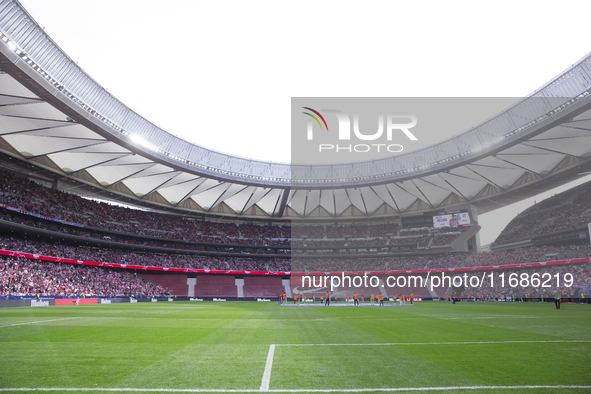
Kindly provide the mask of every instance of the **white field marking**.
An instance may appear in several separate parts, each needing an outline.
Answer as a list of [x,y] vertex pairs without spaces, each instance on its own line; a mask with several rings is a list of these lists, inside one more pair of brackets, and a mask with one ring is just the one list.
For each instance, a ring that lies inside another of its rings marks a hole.
[[79,317],[72,317],[70,318],[66,318],[49,320],[41,321],[30,322],[20,323],[8,325],[0,326],[0,328],[7,327],[17,326],[22,325],[33,324],[49,322],[67,320],[81,318]]
[[[228,321],[226,320],[245,322],[276,322],[274,321],[283,322],[297,322],[308,321],[331,320],[341,319],[339,318],[327,318],[305,319],[247,319],[223,318],[180,318],[168,317],[164,318],[152,317],[134,317],[134,319],[142,319],[159,320],[157,319],[166,320],[173,320],[202,321]],[[378,320],[402,320],[400,319],[390,318],[392,319],[375,319]]]
[[436,319],[445,320],[469,320],[492,319],[526,319],[551,318],[564,318],[561,316],[513,316],[507,315],[509,316],[499,316],[477,317],[470,317],[466,318],[462,317],[451,317],[447,318],[443,317],[439,318],[435,317]]
[[[180,318],[168,317],[164,318],[152,317],[134,317],[134,319],[145,319],[156,320],[160,319],[165,320],[177,320],[181,321],[185,320],[190,321],[226,321],[228,320],[244,322],[285,322],[320,321],[336,321],[344,319],[351,319],[372,318],[372,320],[394,321],[407,320],[420,320],[429,319],[431,318],[426,316],[422,317],[398,318],[396,317],[388,318],[375,318],[375,316],[347,316],[343,317],[333,317],[309,319],[267,319],[263,318],[259,319],[245,319],[223,318]],[[492,319],[501,319],[505,318],[512,319],[563,318],[567,318],[563,316],[518,316],[505,315],[501,316],[469,317],[451,317],[447,318],[441,317],[432,317],[439,320],[469,320]]]
[[[438,317],[434,316],[430,317],[425,316],[423,317],[411,317],[399,318],[395,317],[389,318],[377,318],[370,316],[350,316],[334,318],[329,318],[332,320],[351,319],[372,318],[372,320],[395,321],[406,320],[417,320],[432,319],[430,318],[441,320],[479,320],[502,319],[528,319],[551,318],[567,318],[564,316],[515,316],[508,315],[504,316],[493,316],[471,317]],[[323,319],[310,319],[313,320],[327,320],[328,318]],[[297,320],[299,321],[308,321],[306,320]],[[298,319],[291,319],[296,320]]]
[[275,345],[271,343],[269,350],[265,368],[260,388],[260,391],[268,391],[270,382],[272,367],[273,359],[274,355]]
[[70,391],[109,392],[151,392],[174,393],[178,392],[199,393],[322,393],[345,392],[398,392],[431,391],[466,390],[490,390],[541,389],[591,389],[591,386],[561,385],[524,385],[520,386],[459,386],[437,387],[420,387],[398,388],[371,388],[349,389],[273,389],[269,390],[245,389],[158,389],[126,388],[0,388],[0,392],[39,391],[52,392],[50,391],[66,392]]
[[591,343],[591,340],[542,340],[538,341],[484,341],[462,342],[439,342],[417,343],[376,343],[354,344],[343,343],[341,344],[277,344],[273,346],[289,346],[293,347],[310,346],[397,346],[420,345],[460,345],[483,344],[505,344],[528,343]]

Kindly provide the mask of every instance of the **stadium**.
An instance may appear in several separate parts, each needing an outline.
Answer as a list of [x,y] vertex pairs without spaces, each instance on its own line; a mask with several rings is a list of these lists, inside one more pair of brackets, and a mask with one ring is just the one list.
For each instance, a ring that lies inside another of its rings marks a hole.
[[[590,392],[591,351],[591,180],[591,54],[586,55],[526,97],[518,99],[411,99],[294,97],[291,102],[292,152],[290,164],[253,159],[210,149],[173,134],[140,115],[95,80],[52,39],[18,0],[0,0],[0,347],[4,359],[0,380],[0,392],[29,391],[70,392],[395,392]],[[481,245],[482,216],[558,188],[562,190],[515,215],[490,245]],[[400,149],[421,134],[423,126],[451,129],[449,138],[405,152]],[[470,112],[496,107],[499,111],[463,129],[447,126],[456,108]],[[363,134],[351,108],[368,117],[383,109],[376,135]],[[425,108],[450,113],[429,124]],[[393,115],[387,112],[394,106],[401,110]]]

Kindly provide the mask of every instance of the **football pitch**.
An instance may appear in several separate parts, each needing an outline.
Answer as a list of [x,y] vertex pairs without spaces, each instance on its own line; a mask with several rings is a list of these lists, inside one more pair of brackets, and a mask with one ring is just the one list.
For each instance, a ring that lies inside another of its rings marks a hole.
[[552,304],[495,302],[468,303],[418,302],[413,306],[362,307],[280,306],[275,302],[161,302],[154,303],[65,306],[30,308],[5,308],[0,310],[0,392],[32,391],[81,393],[98,392],[172,393],[177,392],[261,392],[331,393],[348,392],[543,393],[591,393],[591,305],[567,304],[557,311]]

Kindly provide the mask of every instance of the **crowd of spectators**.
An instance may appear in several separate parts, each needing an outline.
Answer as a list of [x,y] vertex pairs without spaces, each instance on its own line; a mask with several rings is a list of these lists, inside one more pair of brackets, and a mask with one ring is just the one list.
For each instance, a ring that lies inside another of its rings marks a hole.
[[76,195],[44,187],[37,183],[14,175],[8,172],[0,171],[0,204],[16,208],[23,212],[76,224],[80,226],[95,228],[113,232],[189,242],[203,242],[223,244],[260,245],[289,246],[286,225],[260,225],[248,224],[240,226],[233,222],[207,221],[185,217],[146,211],[87,199]]
[[291,238],[300,239],[305,238],[320,239],[324,238],[325,233],[324,226],[320,225],[309,225],[298,223],[292,223],[291,230],[290,235],[291,233]]
[[[365,226],[365,232],[366,236],[362,238],[349,237],[341,238],[314,238],[292,239],[291,243],[293,247],[300,247],[317,248],[322,247],[333,248],[356,247],[375,247],[398,246],[402,245],[406,246],[410,246],[416,249],[425,249],[435,246],[449,245],[464,232],[469,230],[470,226],[463,226],[459,228],[433,229],[424,228],[416,229],[405,229],[397,231],[396,235],[378,236],[371,236],[372,232],[367,230],[375,226]],[[315,254],[320,253],[310,251],[298,250],[296,254]],[[334,236],[335,234],[328,231],[329,227],[327,225],[327,234]],[[377,225],[374,227],[383,228],[385,225]],[[356,227],[363,228],[363,226],[354,226]],[[341,251],[340,253],[350,253]]]
[[[273,259],[267,258],[220,258],[200,255],[143,253],[87,247],[77,247],[57,242],[48,242],[17,238],[0,237],[0,249],[63,258],[129,265],[220,270],[294,272],[340,272],[399,271],[484,266],[495,266],[556,260],[563,258],[591,257],[591,246],[533,247],[513,250],[471,254],[439,254],[396,257],[352,258]],[[133,294],[150,295],[164,295],[166,290],[145,281],[129,271],[62,263],[53,263],[14,257],[5,257],[0,274],[0,295],[13,295],[49,294],[56,295],[109,295],[113,296]],[[575,285],[582,283],[591,284],[590,264],[539,267],[534,272],[524,268],[516,270],[506,270],[507,273],[537,272],[562,273],[570,272],[574,275]],[[502,286],[495,281],[493,286],[485,284],[483,288],[491,289],[483,293],[496,297],[529,293],[530,297],[551,294],[555,289],[531,286],[526,288]],[[564,284],[554,287],[565,294],[569,294],[570,288]],[[476,296],[475,289],[468,289],[463,296]],[[482,295],[483,291],[476,292]]]
[[11,295],[20,296],[34,295],[71,296],[79,297],[84,296],[163,296],[169,293],[166,289],[143,279],[140,275],[125,271],[89,266],[81,266],[72,264],[58,263],[31,260],[23,258],[10,257],[0,263],[0,296],[7,296]]
[[399,229],[399,225],[396,223],[389,223],[387,224],[374,224],[368,227],[368,237],[381,237],[390,235],[394,235],[398,234]]
[[[17,219],[6,210],[2,213],[3,218],[22,222],[26,224],[54,231],[93,238],[105,238],[105,231],[117,235],[107,236],[112,241],[148,246],[167,247],[167,244],[176,242],[175,247],[190,250],[204,250],[202,244],[250,246],[257,248],[254,253],[278,253],[277,250],[264,251],[264,246],[279,247],[303,246],[314,247],[366,247],[389,245],[415,245],[419,249],[449,244],[459,235],[459,231],[444,233],[440,230],[428,229],[400,229],[398,223],[370,223],[350,222],[334,224],[305,224],[301,223],[285,224],[236,223],[231,221],[209,221],[170,214],[163,214],[91,200],[76,195],[45,187],[40,184],[0,170],[0,204],[17,209],[22,215],[31,215],[31,220]],[[67,223],[66,225],[50,224],[46,219],[51,219]],[[43,222],[38,216],[44,217]],[[185,246],[178,245],[185,242]]]
[[530,239],[537,235],[548,234],[557,231],[585,226],[591,221],[591,182],[586,183],[556,195],[530,207],[513,219],[501,233],[494,243],[494,245],[502,245]]
[[452,243],[456,239],[471,228],[471,226],[461,226],[459,227],[455,227],[435,229],[431,230],[432,242],[431,240],[430,246],[435,246],[448,245]]
[[[5,210],[0,210],[0,220],[8,221],[55,232],[62,234],[68,234],[80,237],[117,242],[131,245],[144,246],[192,251],[213,251],[231,253],[237,253],[237,247],[242,252],[246,253],[273,254],[288,254],[289,246],[285,246],[283,240],[268,239],[265,246],[255,245],[226,244],[209,243],[211,244],[189,242],[167,239],[150,238],[134,236],[116,233],[107,233],[89,228],[84,228],[43,220],[33,216],[18,214]],[[277,246],[281,249],[274,248],[269,250],[268,246]]]
[[400,226],[396,223],[375,223],[355,222],[339,224],[313,225],[295,222],[292,226],[291,232],[294,239],[300,239],[317,240],[326,239],[333,240],[372,238],[379,238],[398,234]]
[[0,171],[0,204],[11,206],[39,215],[51,217],[57,217],[61,215],[60,208],[58,201],[54,200],[47,190],[38,184],[29,180],[17,177],[10,173],[4,171]]
[[[504,251],[468,254],[416,254],[417,250],[450,244],[471,227],[467,226],[440,229],[426,228],[401,229],[396,223],[283,224],[238,223],[231,221],[209,221],[124,207],[96,201],[42,186],[34,182],[0,170],[0,204],[18,209],[19,214],[0,208],[0,219],[13,221],[55,232],[145,246],[153,246],[187,251],[178,253],[137,252],[132,250],[76,246],[64,243],[0,236],[0,249],[70,259],[141,266],[217,270],[290,272],[395,271],[466,267],[496,266],[586,257],[591,257],[591,248],[587,246],[537,246]],[[71,296],[94,295],[124,296],[129,295],[162,296],[167,290],[144,280],[132,271],[7,257],[2,263],[0,274],[0,295],[58,295]],[[591,221],[591,182],[536,204],[516,217],[497,238],[494,244],[504,244],[530,239],[534,236],[585,225]],[[575,282],[572,288],[562,285],[549,288],[531,286],[503,287],[498,281],[486,292],[490,296],[550,297],[556,290],[568,295],[580,283],[591,284],[591,264],[585,264],[504,270],[508,275],[512,273],[573,274]],[[324,248],[336,248],[343,258],[330,257],[335,252],[328,249],[295,250],[315,257],[310,258],[274,258],[252,255],[229,257],[216,257],[189,252],[212,251],[232,252],[232,245],[252,246],[254,253],[264,253],[262,246]],[[351,248],[358,248],[358,253],[368,254],[391,253],[396,246],[398,252],[415,253],[409,256],[356,258]],[[476,297],[484,292],[467,288],[462,295]],[[39,218],[39,216],[66,222],[62,224]],[[214,244],[220,248],[211,249]]]
[[[18,296],[31,295],[74,296],[162,296],[169,294],[168,290],[145,280],[138,274],[116,269],[32,260],[19,257],[7,257],[0,265],[0,296],[16,295]],[[552,298],[557,290],[564,296],[572,295],[579,285],[591,283],[591,263],[553,266],[494,271],[492,282],[490,275],[485,275],[482,287],[467,287],[459,292],[463,297],[484,298],[512,297],[523,298]],[[311,271],[322,272],[349,271],[355,272],[372,271],[383,271],[424,268],[428,261],[426,256],[397,259],[395,262],[382,259],[344,261],[340,260],[326,260],[294,262],[294,265],[315,269],[301,270],[301,272]],[[526,282],[519,280],[509,286],[509,276],[515,273],[519,279],[523,273],[529,278]],[[535,272],[539,278],[550,278],[545,287],[530,280]],[[453,260],[455,256],[441,256],[441,258]],[[504,273],[504,283],[499,277]],[[556,281],[556,273],[560,279]]]
[[386,245],[389,243],[389,239],[385,237],[372,237],[372,238],[350,239],[348,240],[347,245],[348,246],[381,246]]
[[[572,296],[579,285],[591,283],[591,263],[556,265],[545,267],[526,268],[494,271],[492,278],[489,274],[485,275],[482,287],[467,287],[461,292],[463,297],[484,298],[505,298],[509,297],[520,299],[553,299],[557,291],[563,297]],[[517,279],[510,282],[508,278],[512,276]],[[571,277],[566,274],[571,274]]]
[[[198,220],[194,218],[144,211],[87,199],[76,195],[45,187],[27,179],[18,177],[6,171],[0,171],[0,204],[16,208],[23,212],[76,224],[80,226],[115,232],[190,243],[199,242],[203,243],[285,247],[305,245],[314,246],[378,246],[374,242],[393,245],[415,243],[419,249],[450,244],[468,228],[440,229],[425,228],[417,229],[400,229],[397,223],[372,223],[310,224],[294,223],[292,228],[287,224],[261,224]],[[586,225],[591,219],[591,182],[589,182],[540,202],[517,216],[505,229],[495,241],[495,245],[527,240],[535,236]]]
[[210,270],[280,271],[282,272],[289,271],[290,265],[289,260],[273,258],[262,259],[241,257],[233,257],[223,258],[192,254],[173,254],[142,252],[135,252],[127,250],[111,249],[70,245],[60,242],[49,242],[9,237],[0,237],[0,248],[4,250],[70,259],[119,264],[153,267],[184,268]]
[[556,260],[576,258],[591,257],[591,246],[587,245],[569,245],[565,246],[546,246],[528,247],[511,250],[475,253],[470,255],[467,259],[463,261],[461,267],[479,267],[529,263],[534,262],[554,261]]
[[[248,247],[235,244],[213,244],[193,243],[173,240],[132,236],[115,233],[107,233],[89,228],[77,227],[40,219],[34,216],[18,214],[7,210],[0,210],[0,219],[64,234],[68,234],[86,238],[105,240],[132,245],[154,247],[187,251],[201,251],[250,254],[288,254],[290,247],[269,249],[266,245],[262,247],[256,246]],[[402,252],[399,249],[393,250],[387,246],[408,246],[412,249],[425,248],[429,243],[430,237],[425,229],[414,232],[405,231],[403,236],[339,239],[291,239],[291,246],[295,247],[320,248],[341,248],[336,254],[361,254]],[[432,230],[433,242],[440,237],[447,237],[451,240],[455,239],[462,232],[456,229],[440,230]],[[277,226],[264,226],[240,224],[241,232],[247,233],[256,231],[257,227],[265,228],[268,235],[276,235]],[[295,254],[334,254],[333,250],[294,249]],[[284,240],[267,238],[266,244],[274,245],[274,241],[281,245]]]
[[544,246],[523,248],[507,251],[486,252],[470,254],[460,253],[417,255],[394,257],[378,257],[362,258],[353,256],[336,259],[331,257],[299,258],[288,259],[252,256],[244,257],[217,257],[198,254],[141,252],[119,249],[111,249],[86,246],[74,246],[60,242],[50,242],[5,236],[0,238],[0,248],[5,250],[70,259],[153,267],[184,268],[210,270],[224,270],[288,272],[292,270],[304,271],[391,270],[407,270],[470,267],[495,266],[560,260],[587,257],[591,257],[591,247],[586,245],[554,246]]
[[392,257],[384,258],[377,257],[367,258],[329,259],[331,258],[319,259],[300,259],[296,258],[292,259],[292,270],[295,272],[345,272],[350,271],[354,272],[385,271],[418,270],[422,270],[432,265],[436,268],[441,264],[452,264],[463,257],[455,255],[435,255],[431,256],[425,255],[420,256],[405,256],[393,258]]

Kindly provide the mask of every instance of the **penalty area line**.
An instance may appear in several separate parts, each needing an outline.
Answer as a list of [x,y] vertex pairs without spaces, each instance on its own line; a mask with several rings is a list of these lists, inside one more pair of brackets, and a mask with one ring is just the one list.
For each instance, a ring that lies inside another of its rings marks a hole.
[[66,392],[70,391],[123,392],[161,392],[166,393],[170,392],[207,393],[323,393],[346,392],[405,392],[428,391],[469,390],[516,390],[559,389],[590,389],[591,386],[563,385],[523,385],[521,386],[459,386],[437,387],[384,388],[339,389],[274,389],[268,390],[246,389],[242,390],[238,389],[152,389],[130,388],[0,388],[0,392],[21,392],[25,391]]
[[260,388],[260,391],[268,391],[270,382],[272,368],[275,346],[276,345],[272,344],[271,343],[268,354],[265,368]]

